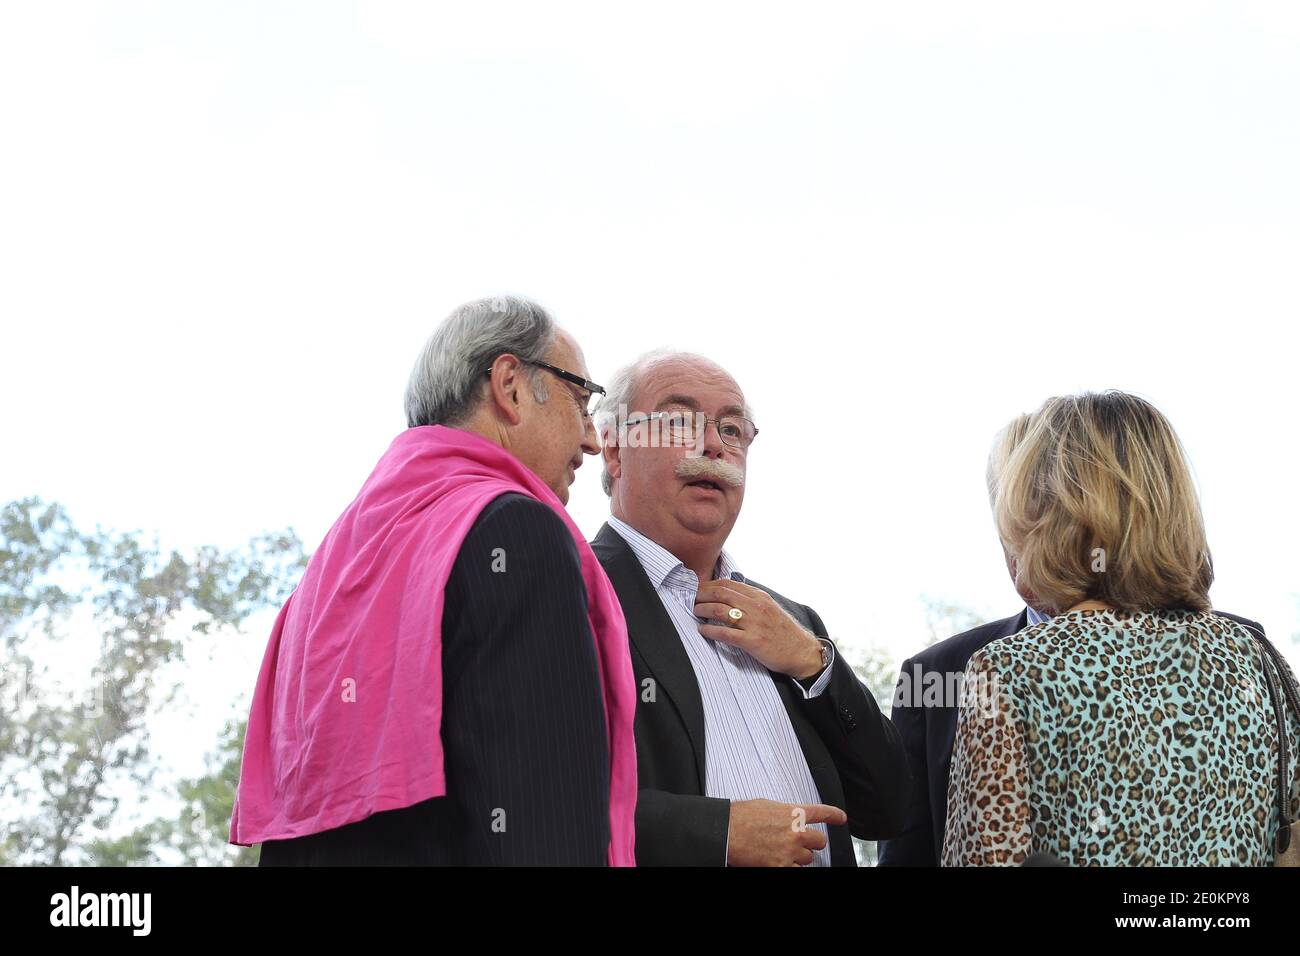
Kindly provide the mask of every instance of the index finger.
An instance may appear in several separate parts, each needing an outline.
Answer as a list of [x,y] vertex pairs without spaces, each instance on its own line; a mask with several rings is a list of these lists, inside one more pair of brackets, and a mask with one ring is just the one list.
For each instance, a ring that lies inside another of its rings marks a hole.
[[805,812],[805,823],[826,823],[834,825],[843,825],[847,823],[847,815],[844,810],[829,805],[817,804],[802,804],[801,806]]
[[697,599],[711,600],[725,603],[725,598],[729,595],[738,595],[744,597],[753,597],[755,591],[752,587],[730,579],[716,579],[704,583],[697,589]]

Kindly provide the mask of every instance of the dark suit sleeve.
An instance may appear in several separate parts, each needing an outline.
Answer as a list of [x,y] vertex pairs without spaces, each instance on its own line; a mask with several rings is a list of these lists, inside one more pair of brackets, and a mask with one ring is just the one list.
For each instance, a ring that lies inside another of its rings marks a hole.
[[730,812],[730,800],[694,795],[683,795],[655,789],[639,789],[636,813],[636,856],[638,866],[725,866],[726,859]]
[[490,504],[463,543],[447,585],[443,640],[444,709],[443,729],[448,796],[457,801],[467,829],[465,846],[470,862],[494,864],[606,864],[609,839],[609,763],[600,678],[578,554],[568,527],[545,504],[514,494]]
[[912,777],[908,808],[903,831],[898,836],[880,842],[878,866],[937,866],[939,862],[935,855],[935,840],[927,786],[926,732],[924,708],[912,707],[912,697],[906,685],[914,662],[910,659],[903,663],[891,713],[891,720],[899,732],[909,761]]
[[[903,828],[910,788],[910,773],[902,741],[893,723],[881,713],[878,705],[837,649],[829,684],[820,695],[800,702],[831,755],[843,785],[850,832],[860,839],[878,839],[899,833]],[[810,608],[801,606],[815,636],[830,640],[820,616]]]

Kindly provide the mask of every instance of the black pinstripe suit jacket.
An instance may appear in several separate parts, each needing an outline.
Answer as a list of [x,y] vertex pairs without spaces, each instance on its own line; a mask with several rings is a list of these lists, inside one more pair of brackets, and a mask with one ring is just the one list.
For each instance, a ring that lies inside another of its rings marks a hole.
[[509,493],[494,500],[478,518],[462,546],[447,584],[442,622],[443,741],[447,796],[384,812],[324,833],[262,844],[260,865],[564,864],[605,865],[609,840],[609,762],[601,685],[577,548],[565,524],[549,507],[527,496]]

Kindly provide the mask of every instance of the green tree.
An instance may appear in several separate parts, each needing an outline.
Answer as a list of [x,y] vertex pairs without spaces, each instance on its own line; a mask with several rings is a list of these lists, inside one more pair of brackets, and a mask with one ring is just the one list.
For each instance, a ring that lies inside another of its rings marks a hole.
[[160,857],[160,851],[165,848],[184,865],[224,866],[256,866],[259,852],[252,848],[234,846],[228,843],[229,825],[240,774],[246,719],[227,722],[213,752],[209,754],[207,775],[180,781],[175,788],[182,807],[175,818],[160,818],[117,840],[94,840],[86,848],[94,865],[117,866],[138,863],[171,862]]
[[[5,694],[0,716],[0,800],[6,822],[0,849],[0,865],[155,863],[159,848],[171,845],[187,862],[214,862],[213,852],[240,859],[238,851],[209,846],[222,806],[221,781],[230,779],[231,747],[243,739],[241,728],[227,728],[208,777],[182,782],[178,794],[185,808],[180,820],[154,822],[118,840],[102,836],[115,827],[124,790],[147,791],[155,777],[146,718],[154,704],[174,696],[178,686],[158,686],[161,665],[181,658],[191,636],[236,628],[254,611],[283,602],[307,561],[300,542],[291,531],[255,537],[245,547],[228,552],[204,546],[187,555],[145,543],[138,533],[78,532],[61,507],[30,498],[8,503],[0,512],[0,634]],[[54,655],[74,630],[93,625],[99,636],[98,648],[82,669],[91,691],[79,701],[41,691],[37,654]]]

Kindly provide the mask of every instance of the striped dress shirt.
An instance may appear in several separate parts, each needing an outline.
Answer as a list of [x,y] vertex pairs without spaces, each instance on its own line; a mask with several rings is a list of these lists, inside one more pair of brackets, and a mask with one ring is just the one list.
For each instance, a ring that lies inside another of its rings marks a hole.
[[[817,803],[821,800],[796,735],[769,671],[747,652],[728,644],[712,641],[699,634],[699,625],[708,621],[693,614],[699,583],[697,576],[672,554],[613,515],[608,524],[628,543],[648,576],[675,627],[693,667],[701,695],[705,720],[705,796],[741,801],[762,798],[788,803]],[[715,576],[745,583],[745,578],[726,551],[721,552]],[[809,688],[794,684],[808,699],[820,695],[831,679],[829,666]],[[829,847],[815,851],[812,866],[830,866]],[[815,828],[826,834],[824,824],[814,824]]]
[[1027,616],[1027,627],[1033,626],[1051,620],[1052,616],[1039,611],[1032,607],[1026,606]]

